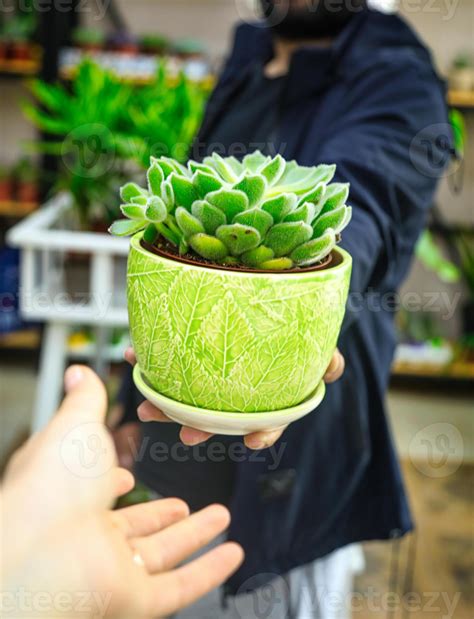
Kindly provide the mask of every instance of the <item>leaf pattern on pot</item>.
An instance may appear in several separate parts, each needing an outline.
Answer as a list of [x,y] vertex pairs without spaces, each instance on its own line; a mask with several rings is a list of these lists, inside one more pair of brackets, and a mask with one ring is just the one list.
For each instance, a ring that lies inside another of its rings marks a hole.
[[231,292],[226,292],[223,298],[217,303],[203,320],[196,338],[196,350],[204,368],[211,373],[216,373],[223,378],[227,378],[240,358],[245,352],[253,336],[253,330],[245,316],[234,301]]

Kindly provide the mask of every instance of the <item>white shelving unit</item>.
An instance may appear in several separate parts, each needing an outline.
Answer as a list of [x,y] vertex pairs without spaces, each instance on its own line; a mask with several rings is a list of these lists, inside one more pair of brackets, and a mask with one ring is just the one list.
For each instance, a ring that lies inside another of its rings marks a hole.
[[[23,317],[29,321],[44,321],[46,325],[42,347],[33,421],[33,432],[42,428],[54,413],[60,400],[62,388],[62,378],[68,354],[67,340],[72,327],[86,325],[94,327],[96,332],[95,366],[99,373],[103,373],[107,362],[107,341],[110,328],[128,326],[126,303],[126,260],[129,244],[128,239],[114,238],[105,233],[83,232],[74,227],[71,200],[69,194],[60,194],[34,213],[9,230],[7,237],[8,244],[21,248],[20,285],[20,309]],[[74,261],[82,262],[88,281],[86,289],[76,290],[74,278],[68,271]]]

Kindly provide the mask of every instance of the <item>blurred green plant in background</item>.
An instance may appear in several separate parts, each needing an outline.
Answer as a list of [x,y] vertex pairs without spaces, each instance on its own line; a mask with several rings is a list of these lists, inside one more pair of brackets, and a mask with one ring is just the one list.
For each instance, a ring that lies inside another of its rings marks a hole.
[[22,107],[26,116],[47,138],[32,145],[42,153],[60,157],[58,174],[52,191],[64,189],[72,193],[81,226],[85,228],[98,221],[108,224],[118,216],[118,191],[125,178],[135,175],[138,181],[143,178],[150,156],[169,156],[185,162],[192,141],[200,124],[209,89],[181,74],[177,77],[170,76],[164,63],[160,64],[155,77],[150,83],[139,85],[121,80],[111,72],[86,59],[80,66],[70,85],[52,84],[36,79],[29,84],[34,101],[24,101]]

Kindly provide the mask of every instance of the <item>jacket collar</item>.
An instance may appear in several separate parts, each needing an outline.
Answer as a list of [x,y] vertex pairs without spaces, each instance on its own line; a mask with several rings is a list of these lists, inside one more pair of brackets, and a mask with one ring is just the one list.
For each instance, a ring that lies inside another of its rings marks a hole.
[[[313,46],[303,46],[293,54],[287,78],[287,94],[286,103],[299,100],[324,89],[342,73],[341,62],[353,45],[359,31],[365,23],[369,14],[369,10],[361,10],[338,36],[329,48],[323,49]],[[239,46],[246,46],[248,53],[247,68],[253,67],[256,58],[264,64],[272,58],[274,53],[272,35],[271,30],[258,24],[243,26],[242,36],[238,37],[236,41],[236,52],[241,61],[244,55],[240,53]],[[249,46],[249,37],[254,40]],[[242,61],[239,66],[242,72]]]

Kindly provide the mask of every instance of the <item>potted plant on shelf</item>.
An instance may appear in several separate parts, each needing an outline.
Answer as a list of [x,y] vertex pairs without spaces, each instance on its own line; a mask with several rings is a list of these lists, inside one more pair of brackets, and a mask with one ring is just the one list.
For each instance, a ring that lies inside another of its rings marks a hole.
[[452,89],[463,92],[468,92],[474,89],[474,64],[471,58],[468,54],[459,54],[453,61],[449,74],[449,84]]
[[324,396],[323,376],[334,351],[343,317],[351,272],[351,256],[335,246],[352,213],[346,202],[350,186],[331,182],[336,166],[303,167],[292,161],[288,163],[278,155],[272,159],[257,151],[240,161],[215,154],[200,163],[189,161],[187,167],[169,158],[151,159],[146,190],[131,182],[122,187],[122,212],[127,218],[112,224],[112,235],[133,235],[128,264],[128,299],[131,336],[138,362],[133,374],[138,388],[174,420],[208,431],[237,434],[284,425],[313,410]]
[[15,193],[16,200],[21,203],[39,203],[39,181],[38,170],[34,163],[24,157],[16,166],[14,170],[15,186],[16,186]]
[[199,59],[205,56],[206,48],[202,41],[198,39],[188,38],[182,38],[173,42],[173,51],[176,56],[182,60]]
[[165,36],[158,34],[146,34],[141,36],[140,40],[140,44],[142,52],[149,55],[162,55],[166,53],[169,49],[170,44],[168,40]]
[[7,42],[8,47],[7,54],[10,60],[24,62],[34,59],[36,49],[32,43],[37,26],[37,21],[34,9],[30,1],[25,1],[23,12],[18,8],[11,18],[6,22],[3,30],[3,34]]
[[104,50],[106,39],[105,33],[98,29],[79,27],[74,30],[72,34],[72,44],[86,52],[92,52]]
[[10,202],[13,198],[13,189],[12,176],[10,171],[8,167],[4,166],[0,166],[0,202]]

